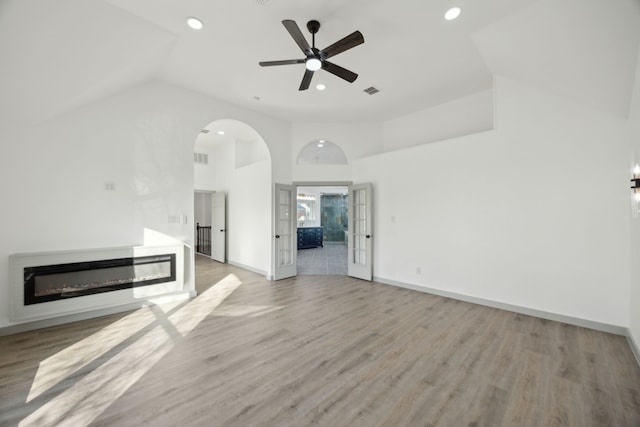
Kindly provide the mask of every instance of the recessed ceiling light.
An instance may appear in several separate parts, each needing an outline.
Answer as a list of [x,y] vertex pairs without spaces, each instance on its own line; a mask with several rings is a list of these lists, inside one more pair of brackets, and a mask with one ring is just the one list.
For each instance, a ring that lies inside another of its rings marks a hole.
[[223,135],[226,133],[224,131],[220,130],[217,132],[219,135]]
[[199,30],[203,28],[203,22],[200,20],[194,17],[190,17],[186,20],[189,27],[195,30]]
[[320,148],[324,146],[324,143],[322,142],[318,142],[317,145],[317,147],[321,147]]
[[459,7],[453,7],[446,11],[446,12],[444,16],[445,19],[450,21],[455,19],[458,18],[461,13],[461,8]]
[[326,85],[319,83],[321,84],[316,85],[316,89],[320,91],[322,91],[326,89]]

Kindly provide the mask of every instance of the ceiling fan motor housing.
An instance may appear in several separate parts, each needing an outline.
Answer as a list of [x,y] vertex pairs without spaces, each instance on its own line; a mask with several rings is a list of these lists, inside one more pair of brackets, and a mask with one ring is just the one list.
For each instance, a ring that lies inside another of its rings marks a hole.
[[320,23],[316,20],[309,20],[307,24],[307,28],[310,33],[313,34],[317,33],[320,27]]

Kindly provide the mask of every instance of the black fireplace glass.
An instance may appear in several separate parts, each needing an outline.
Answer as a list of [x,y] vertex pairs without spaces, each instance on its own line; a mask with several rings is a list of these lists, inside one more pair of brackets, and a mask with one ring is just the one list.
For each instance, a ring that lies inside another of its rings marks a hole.
[[163,254],[159,255],[143,256],[51,265],[24,268],[24,304],[29,305],[99,293],[119,290],[167,282],[176,281],[176,254]]

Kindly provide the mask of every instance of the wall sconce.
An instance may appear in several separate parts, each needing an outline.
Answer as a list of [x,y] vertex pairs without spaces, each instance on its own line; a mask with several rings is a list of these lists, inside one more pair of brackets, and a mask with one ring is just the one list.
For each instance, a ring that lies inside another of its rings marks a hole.
[[634,193],[634,197],[636,201],[640,201],[640,165],[636,164],[634,168],[633,169],[633,177],[631,180],[632,186],[631,184],[631,189],[633,189]]

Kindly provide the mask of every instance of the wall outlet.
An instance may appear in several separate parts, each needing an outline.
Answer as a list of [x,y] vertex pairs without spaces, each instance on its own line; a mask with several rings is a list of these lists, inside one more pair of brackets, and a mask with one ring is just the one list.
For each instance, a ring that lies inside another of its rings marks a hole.
[[113,182],[105,182],[104,185],[104,190],[107,191],[115,191],[115,183]]
[[178,223],[179,225],[180,221],[180,216],[178,215],[169,215],[168,218],[168,223],[173,224]]

